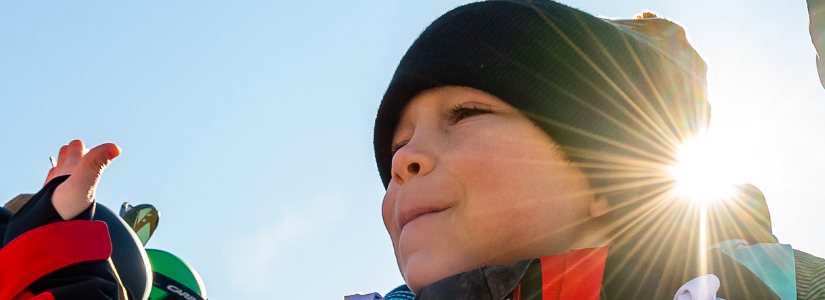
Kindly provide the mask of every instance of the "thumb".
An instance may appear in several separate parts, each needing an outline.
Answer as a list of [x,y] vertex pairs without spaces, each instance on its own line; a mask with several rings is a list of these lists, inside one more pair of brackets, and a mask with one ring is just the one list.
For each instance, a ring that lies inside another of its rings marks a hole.
[[119,147],[111,143],[107,143],[98,146],[92,149],[82,157],[69,178],[56,189],[52,198],[53,204],[57,211],[65,221],[74,218],[90,206],[94,199],[97,185],[104,170],[114,158],[120,155],[121,151]]

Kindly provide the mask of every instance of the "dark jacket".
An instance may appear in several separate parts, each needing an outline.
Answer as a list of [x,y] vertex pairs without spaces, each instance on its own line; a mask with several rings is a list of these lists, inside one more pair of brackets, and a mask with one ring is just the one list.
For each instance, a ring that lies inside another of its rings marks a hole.
[[[550,292],[555,294],[557,299],[590,299],[597,300],[632,299],[659,299],[670,300],[684,283],[703,274],[713,274],[720,279],[720,287],[716,294],[721,299],[780,299],[778,295],[773,291],[746,267],[717,249],[707,252],[710,262],[707,271],[702,271],[681,259],[643,259],[622,253],[625,249],[611,249],[605,261],[605,269],[599,283],[598,296],[582,297],[577,295],[571,296],[542,284],[548,281],[548,276],[554,277],[561,275],[546,273],[547,261],[541,258],[522,261],[513,266],[505,266],[497,265],[480,268],[446,278],[422,289],[418,295],[413,295],[404,285],[385,295],[387,300],[409,300],[413,299],[432,300],[436,299],[499,300],[507,299],[536,300],[546,299],[543,294]],[[825,260],[794,249],[797,299],[825,300]]]
[[47,184],[13,215],[7,210],[0,207],[0,234],[3,238],[0,248],[0,299],[51,299],[62,300],[75,299],[92,300],[117,299],[124,296],[124,291],[109,261],[112,250],[112,246],[106,223],[99,221],[91,221],[94,213],[95,204],[72,220],[64,221],[52,204],[51,197],[56,187],[66,180],[67,176],[56,178]]

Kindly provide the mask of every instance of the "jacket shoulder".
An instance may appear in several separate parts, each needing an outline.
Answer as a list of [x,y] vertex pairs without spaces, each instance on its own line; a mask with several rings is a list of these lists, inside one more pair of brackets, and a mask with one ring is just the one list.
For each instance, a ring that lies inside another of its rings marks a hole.
[[797,291],[797,299],[821,300],[825,300],[825,260],[805,252],[794,249],[794,255],[796,279]]

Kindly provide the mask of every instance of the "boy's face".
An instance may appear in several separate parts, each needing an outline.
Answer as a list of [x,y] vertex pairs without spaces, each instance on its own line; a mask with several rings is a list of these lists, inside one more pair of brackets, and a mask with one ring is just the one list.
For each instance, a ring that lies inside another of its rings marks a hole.
[[512,264],[520,260],[568,251],[585,230],[580,224],[589,219],[588,208],[593,198],[585,176],[578,168],[567,162],[555,143],[538,127],[509,104],[485,92],[465,87],[442,87],[425,91],[413,98],[402,113],[393,141],[392,178],[383,201],[382,213],[385,225],[391,237],[400,270],[410,288],[416,293],[421,288],[445,277],[491,264]]

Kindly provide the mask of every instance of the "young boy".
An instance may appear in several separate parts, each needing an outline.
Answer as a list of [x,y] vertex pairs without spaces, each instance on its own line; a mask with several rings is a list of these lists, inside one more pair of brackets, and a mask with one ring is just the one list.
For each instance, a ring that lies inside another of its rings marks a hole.
[[387,191],[382,208],[385,225],[391,237],[399,267],[406,283],[386,298],[449,299],[756,299],[818,299],[825,296],[825,264],[807,255],[804,265],[791,248],[776,244],[709,247],[698,231],[699,211],[671,191],[674,183],[665,170],[674,163],[678,147],[702,132],[709,122],[710,108],[706,98],[705,63],[687,42],[683,28],[659,17],[617,21],[601,19],[552,1],[501,0],[474,3],[458,7],[435,20],[418,38],[403,57],[384,96],[376,118],[374,143],[377,165]]

